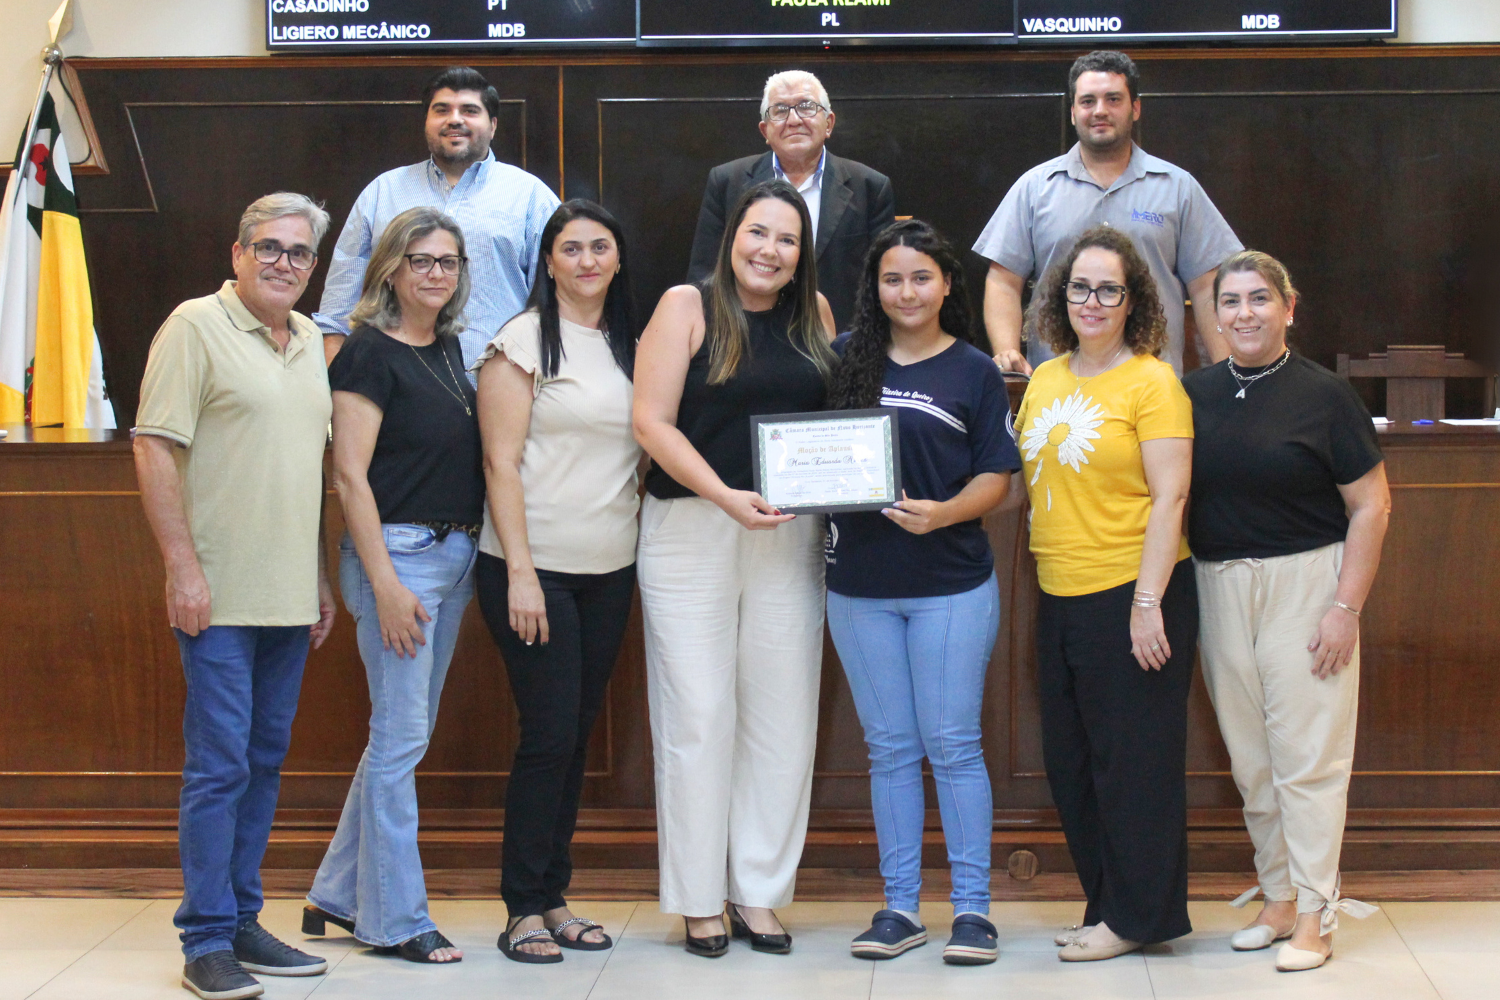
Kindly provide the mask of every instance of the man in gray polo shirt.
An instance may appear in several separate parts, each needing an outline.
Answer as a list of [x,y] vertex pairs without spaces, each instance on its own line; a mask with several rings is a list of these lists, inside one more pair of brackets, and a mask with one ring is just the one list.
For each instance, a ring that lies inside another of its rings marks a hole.
[[1033,338],[1021,354],[1022,294],[1027,279],[1040,279],[1052,264],[1067,256],[1077,235],[1099,224],[1111,225],[1129,234],[1142,253],[1157,284],[1169,329],[1167,359],[1181,375],[1183,362],[1185,297],[1192,300],[1197,328],[1207,353],[1204,363],[1218,362],[1228,355],[1227,341],[1217,332],[1211,289],[1219,262],[1243,246],[1196,180],[1182,169],[1145,152],[1132,141],[1132,124],[1140,118],[1139,79],[1135,63],[1122,52],[1096,51],[1077,59],[1069,72],[1070,117],[1080,139],[1067,153],[1028,170],[1012,186],[972,249],[991,261],[984,294],[984,319],[998,366],[1029,374],[1033,366],[1053,356],[1046,345]]

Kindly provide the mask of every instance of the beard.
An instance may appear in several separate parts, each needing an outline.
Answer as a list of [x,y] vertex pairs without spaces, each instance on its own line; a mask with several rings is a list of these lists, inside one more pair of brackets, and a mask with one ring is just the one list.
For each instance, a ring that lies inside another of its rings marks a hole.
[[1075,130],[1079,140],[1084,146],[1095,152],[1104,153],[1113,151],[1131,144],[1133,140],[1133,122],[1128,119],[1123,128],[1116,132],[1114,138],[1106,140],[1094,137],[1087,126],[1075,126]]
[[487,153],[487,148],[475,140],[475,136],[472,132],[464,134],[470,140],[463,153],[450,153],[443,144],[441,135],[438,142],[429,144],[429,151],[434,160],[442,164],[453,166],[466,166],[483,159]]

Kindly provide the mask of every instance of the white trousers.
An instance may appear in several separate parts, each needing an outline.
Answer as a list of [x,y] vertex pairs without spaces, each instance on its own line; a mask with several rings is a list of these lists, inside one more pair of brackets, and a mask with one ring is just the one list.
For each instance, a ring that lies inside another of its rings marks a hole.
[[1355,741],[1358,701],[1358,645],[1349,665],[1323,680],[1311,673],[1315,657],[1307,648],[1335,597],[1344,544],[1337,544],[1285,557],[1195,563],[1201,618],[1200,643],[1204,676],[1232,762],[1232,773],[1244,801],[1244,817],[1254,845],[1259,883],[1268,901],[1297,901],[1299,913],[1316,912],[1338,897],[1339,862]]
[[662,501],[648,495],[643,504],[637,568],[643,611],[650,719],[654,748],[659,846],[661,911],[699,917],[720,913],[726,900],[747,906],[778,907],[791,902],[807,826],[815,744],[824,629],[823,516],[803,515],[770,531],[747,531],[711,502],[697,497]]

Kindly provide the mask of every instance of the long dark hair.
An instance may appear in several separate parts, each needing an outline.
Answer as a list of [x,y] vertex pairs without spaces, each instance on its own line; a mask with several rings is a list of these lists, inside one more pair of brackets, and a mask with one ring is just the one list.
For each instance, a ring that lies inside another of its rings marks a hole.
[[541,366],[543,378],[555,377],[564,354],[561,338],[555,278],[548,272],[547,261],[561,232],[569,222],[579,219],[595,221],[609,230],[614,238],[618,250],[619,268],[609,286],[603,307],[602,330],[617,363],[628,378],[633,378],[634,361],[637,331],[628,270],[626,244],[621,226],[612,214],[595,202],[583,199],[572,199],[561,204],[548,221],[541,234],[535,280],[524,311],[536,311],[540,321]]
[[890,323],[879,298],[879,273],[883,255],[895,246],[908,247],[932,258],[951,287],[939,311],[939,324],[944,333],[973,344],[973,317],[967,292],[963,266],[951,244],[930,224],[913,219],[894,223],[879,233],[872,241],[864,262],[849,339],[843,355],[834,371],[829,392],[829,409],[861,409],[879,405],[888,351],[892,341]]
[[781,290],[781,301],[793,301],[788,333],[792,346],[815,364],[826,380],[835,360],[826,338],[819,311],[813,228],[805,202],[793,186],[784,180],[777,179],[759,183],[744,191],[726,225],[713,275],[700,286],[704,299],[705,335],[710,346],[708,384],[722,384],[732,377],[749,349],[749,333],[732,264],[732,250],[736,234],[752,204],[772,197],[795,207],[801,223],[800,255],[791,282]]
[[1166,321],[1155,282],[1144,259],[1129,236],[1117,228],[1104,224],[1090,229],[1082,234],[1066,257],[1049,269],[1038,284],[1028,310],[1027,327],[1058,355],[1076,350],[1079,340],[1069,318],[1065,290],[1072,268],[1084,250],[1097,247],[1114,253],[1121,259],[1131,311],[1125,320],[1123,340],[1133,353],[1158,356],[1167,345]]

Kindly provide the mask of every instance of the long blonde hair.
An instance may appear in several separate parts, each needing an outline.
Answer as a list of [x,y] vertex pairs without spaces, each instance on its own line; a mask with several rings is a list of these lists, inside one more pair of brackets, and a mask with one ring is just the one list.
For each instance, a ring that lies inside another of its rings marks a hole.
[[826,383],[836,359],[828,343],[819,312],[813,228],[805,202],[794,187],[780,178],[753,185],[741,197],[725,229],[714,273],[703,285],[705,325],[710,364],[707,382],[713,386],[730,380],[749,351],[749,328],[739,296],[732,261],[733,243],[750,205],[770,197],[796,207],[801,221],[801,250],[791,283],[780,291],[783,299],[790,296],[793,304],[787,332],[793,348],[814,363]]
[[[460,258],[466,256],[464,235],[457,222],[448,215],[429,207],[416,207],[400,213],[386,227],[372,254],[365,273],[360,300],[348,317],[350,329],[365,324],[382,329],[392,329],[399,326],[402,318],[399,300],[389,281],[404,261],[404,255],[411,243],[441,229],[453,235]],[[434,331],[438,337],[455,336],[464,328],[462,313],[471,289],[469,270],[465,265],[460,271],[453,295],[437,314]]]

